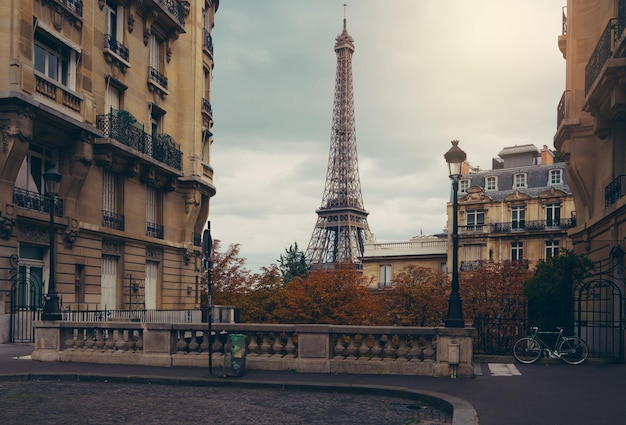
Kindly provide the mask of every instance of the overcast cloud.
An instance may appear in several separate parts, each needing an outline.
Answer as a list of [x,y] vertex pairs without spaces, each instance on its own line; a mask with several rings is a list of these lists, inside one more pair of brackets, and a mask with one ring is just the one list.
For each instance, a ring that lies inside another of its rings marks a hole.
[[[347,9],[347,30],[354,39],[353,74],[360,179],[369,226],[379,242],[404,241],[416,235],[440,233],[445,226],[450,184],[443,155],[457,138],[472,164],[489,170],[492,159],[503,147],[526,143],[553,148],[552,139],[556,129],[556,108],[565,86],[565,62],[557,46],[564,0],[392,0],[386,1],[362,0],[349,2]],[[336,64],[334,41],[343,29],[343,0],[296,1],[292,0],[222,0],[213,33],[215,65],[211,97],[215,119],[212,156],[217,194],[211,201],[210,217],[213,237],[226,245],[237,242],[252,272],[274,263],[294,241],[305,251],[314,227],[322,198],[329,152]]]

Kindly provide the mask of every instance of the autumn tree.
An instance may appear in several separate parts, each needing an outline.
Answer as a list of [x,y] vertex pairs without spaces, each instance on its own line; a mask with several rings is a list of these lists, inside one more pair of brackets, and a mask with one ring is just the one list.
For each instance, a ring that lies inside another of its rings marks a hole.
[[506,261],[502,262],[482,262],[479,268],[462,274],[462,287],[463,309],[467,320],[473,321],[478,328],[479,322],[491,319],[504,319],[509,320],[524,319],[526,314],[526,299],[523,293],[523,282],[531,276],[531,272],[527,269],[527,262],[521,261]]
[[570,250],[563,249],[558,255],[539,262],[535,269],[534,275],[524,282],[524,293],[529,299],[529,318],[532,323],[546,329],[552,330],[558,326],[566,327],[568,332],[573,332],[573,325],[574,309],[573,302],[574,296],[573,289],[586,278],[594,268],[593,262],[584,255],[578,255]]
[[273,264],[268,267],[261,267],[261,273],[253,275],[254,285],[245,295],[240,306],[240,321],[246,323],[279,323],[280,319],[277,316],[277,312],[284,303],[285,294],[284,293],[283,281],[277,265]]
[[245,300],[246,293],[250,291],[253,282],[251,272],[245,267],[246,259],[239,256],[240,252],[240,244],[230,244],[227,251],[221,252],[221,244],[219,240],[215,240],[213,246],[213,262],[212,281],[213,285],[212,294],[212,305],[232,305],[238,307],[242,305]]
[[294,279],[286,285],[284,303],[279,309],[277,315],[283,323],[306,323],[346,325],[370,325],[379,313],[374,298],[370,293],[365,284],[361,272],[355,269],[352,264],[340,264],[330,269],[316,269],[311,271],[308,277]]
[[446,311],[449,292],[448,278],[442,273],[428,268],[409,265],[393,278],[393,289],[385,291],[383,300],[389,325],[400,326],[439,326]]
[[297,242],[294,242],[294,244],[289,246],[289,248],[285,250],[285,254],[280,256],[279,261],[283,284],[285,285],[295,278],[298,277],[305,277],[308,275],[309,269],[304,252],[299,250]]

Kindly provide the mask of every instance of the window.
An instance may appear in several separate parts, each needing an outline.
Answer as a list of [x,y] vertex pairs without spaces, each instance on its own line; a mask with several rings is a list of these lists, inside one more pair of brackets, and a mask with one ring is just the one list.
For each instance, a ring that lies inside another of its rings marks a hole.
[[36,71],[47,78],[71,89],[75,89],[76,63],[76,52],[58,40],[46,35],[38,30],[35,35],[34,52],[34,63]]
[[146,212],[146,232],[147,236],[163,239],[164,235],[164,231],[162,223],[161,205],[160,198],[160,193],[154,187],[147,187]]
[[123,22],[124,10],[123,5],[116,4],[115,1],[107,0],[106,5],[106,34],[113,40],[120,42],[122,41],[123,29]]
[[210,153],[212,142],[212,133],[208,130],[204,129],[203,131],[202,150],[202,162],[208,164],[210,163]]
[[557,202],[552,204],[546,204],[546,227],[560,227],[560,210],[561,206]]
[[19,263],[17,287],[17,308],[39,308],[43,306],[44,284],[44,248],[39,246],[20,244],[19,249]]
[[559,252],[559,241],[546,241],[545,245],[546,245],[545,252],[545,256],[546,260],[548,258],[557,256]]
[[483,246],[478,244],[468,244],[461,247],[460,255],[461,261],[460,267],[461,271],[465,271],[474,270],[479,267],[482,259],[482,254]]
[[110,255],[102,255],[101,282],[101,308],[105,308],[111,310],[117,309],[117,267],[118,257]]
[[51,166],[51,159],[52,155],[51,151],[35,144],[31,143],[27,154],[24,159],[17,176],[15,187],[43,195],[45,194],[45,187],[43,177],[44,172]]
[[484,223],[484,210],[480,209],[481,210],[467,210],[466,213],[467,227],[473,227],[473,229],[467,229],[470,230],[482,230],[482,226]]
[[466,180],[460,180],[459,185],[459,189],[460,193],[467,193],[467,191],[470,185],[470,180],[464,179]]
[[387,264],[385,265],[380,265],[379,268],[379,287],[382,288],[391,287],[391,265]]
[[122,209],[122,190],[121,179],[117,174],[105,169],[103,173],[103,226],[119,230],[124,230],[124,217],[121,213]]
[[512,206],[511,209],[511,230],[523,230],[525,227],[525,206]]
[[563,184],[562,181],[562,170],[558,169],[554,170],[550,170],[549,175],[549,185],[559,185]]
[[156,309],[157,307],[158,266],[159,263],[154,261],[147,261],[146,264],[145,287],[145,309]]
[[485,191],[496,191],[497,189],[497,177],[493,176],[490,176],[485,178]]
[[515,261],[519,261],[523,259],[523,242],[514,242],[512,243],[511,244],[511,260]]
[[519,173],[514,175],[513,184],[513,188],[525,188],[527,185],[526,179],[527,175],[524,173]]
[[167,90],[168,86],[168,81],[164,74],[164,59],[165,53],[164,49],[165,43],[159,38],[156,35],[152,34],[149,40],[149,81],[157,85],[162,89]]

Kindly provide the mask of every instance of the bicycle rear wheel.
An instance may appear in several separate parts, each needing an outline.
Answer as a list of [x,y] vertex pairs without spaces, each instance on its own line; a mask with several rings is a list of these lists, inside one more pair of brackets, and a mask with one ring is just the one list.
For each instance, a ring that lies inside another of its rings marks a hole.
[[517,361],[522,363],[529,364],[534,362],[538,360],[541,354],[541,347],[538,341],[529,337],[525,337],[518,340],[515,344],[513,348],[513,354]]
[[584,362],[588,356],[588,348],[586,342],[580,338],[576,337],[565,337],[560,343],[557,350],[561,357],[561,359],[567,363],[575,365]]

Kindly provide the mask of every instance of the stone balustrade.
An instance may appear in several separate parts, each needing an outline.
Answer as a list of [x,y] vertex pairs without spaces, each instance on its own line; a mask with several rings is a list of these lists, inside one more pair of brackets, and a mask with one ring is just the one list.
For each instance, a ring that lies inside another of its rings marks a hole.
[[219,335],[244,334],[246,341],[246,368],[266,370],[289,370],[297,372],[419,375],[428,376],[467,376],[473,375],[472,358],[472,328],[459,329],[423,327],[385,327],[289,324],[217,324],[210,340],[206,324],[171,324],[124,322],[36,322],[34,360],[143,365],[171,367],[181,366],[208,367],[209,342],[213,345],[213,364],[219,366],[230,361],[229,342],[225,347]]

